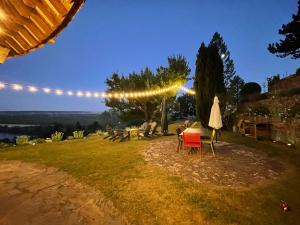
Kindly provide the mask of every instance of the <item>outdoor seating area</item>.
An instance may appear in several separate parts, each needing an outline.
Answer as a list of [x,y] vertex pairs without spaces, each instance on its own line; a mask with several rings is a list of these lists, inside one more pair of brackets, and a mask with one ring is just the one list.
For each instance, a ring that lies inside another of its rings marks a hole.
[[232,1],[119,1],[75,0],[0,0],[0,225],[300,225],[300,82],[300,1]]

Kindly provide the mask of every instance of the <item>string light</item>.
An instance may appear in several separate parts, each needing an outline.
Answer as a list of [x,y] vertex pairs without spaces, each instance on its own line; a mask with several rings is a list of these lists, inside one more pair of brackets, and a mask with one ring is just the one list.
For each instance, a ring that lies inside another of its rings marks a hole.
[[83,92],[79,91],[78,90],[76,95],[79,97],[82,97],[83,96]]
[[194,90],[186,88],[187,87],[181,86],[180,89],[191,95],[195,95],[196,93]]
[[6,87],[5,83],[0,82],[0,90],[5,88]]
[[67,91],[67,95],[69,96],[73,96],[75,94],[71,91]]
[[[19,84],[11,84],[3,82],[0,82],[0,90],[5,89],[8,85],[12,90],[19,91],[23,91],[21,90],[27,91],[33,93],[40,92],[40,91],[47,94],[51,94],[52,93],[58,96],[60,96],[66,94],[66,96],[71,96],[84,97],[91,98],[89,97],[99,98],[122,99],[148,98],[153,96],[160,95],[172,91],[176,91],[180,89],[189,94],[194,95],[195,95],[195,91],[182,86],[177,84],[163,88],[157,89],[150,89],[140,92],[142,91],[134,92],[104,92],[98,93],[100,92],[84,91],[77,91],[75,92],[71,90],[65,91],[61,89],[51,89],[47,87],[41,88],[34,86],[23,86]],[[23,88],[26,87],[25,89]]]
[[47,88],[43,88],[43,90],[42,88],[43,92],[47,94],[51,93],[51,89]]
[[55,94],[59,96],[62,95],[63,95],[63,91],[59,89],[57,89],[56,91],[55,89]]
[[11,86],[13,90],[18,91],[19,91],[23,90],[23,86],[22,86],[18,84],[12,84]]
[[32,86],[28,86],[28,91],[34,93],[38,91],[38,89],[36,87]]

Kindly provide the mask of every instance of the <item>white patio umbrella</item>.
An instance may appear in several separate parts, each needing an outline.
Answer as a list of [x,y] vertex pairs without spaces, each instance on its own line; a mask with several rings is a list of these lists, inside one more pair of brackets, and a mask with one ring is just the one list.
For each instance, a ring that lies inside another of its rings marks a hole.
[[209,126],[213,128],[214,129],[218,129],[222,128],[222,119],[219,104],[219,100],[217,96],[214,97],[214,102],[212,108],[211,107],[211,112],[209,122]]

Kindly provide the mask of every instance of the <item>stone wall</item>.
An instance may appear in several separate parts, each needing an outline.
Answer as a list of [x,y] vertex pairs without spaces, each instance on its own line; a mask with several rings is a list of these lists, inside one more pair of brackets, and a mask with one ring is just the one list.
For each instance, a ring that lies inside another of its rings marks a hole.
[[267,120],[267,123],[271,124],[271,140],[285,143],[296,144],[300,144],[300,118],[289,118],[286,116],[291,108],[300,103],[300,95],[288,96],[277,96],[275,95],[269,98],[261,100],[243,103],[238,110],[241,114],[246,113],[252,114],[254,116],[252,111],[249,109],[254,109],[258,106],[263,106],[268,108],[270,112],[270,116],[266,116]]
[[275,95],[271,97],[270,98],[256,101],[246,102],[240,105],[238,110],[242,112],[247,112],[249,108],[254,108],[260,105],[266,107],[270,110],[271,114],[279,116],[279,113],[288,110],[292,108],[297,104],[300,104],[300,95],[286,96],[275,96]]
[[293,89],[300,88],[300,73],[294,75],[292,75],[282,79],[281,80],[276,82],[268,87],[269,91],[271,92],[275,92],[283,90],[289,90]]

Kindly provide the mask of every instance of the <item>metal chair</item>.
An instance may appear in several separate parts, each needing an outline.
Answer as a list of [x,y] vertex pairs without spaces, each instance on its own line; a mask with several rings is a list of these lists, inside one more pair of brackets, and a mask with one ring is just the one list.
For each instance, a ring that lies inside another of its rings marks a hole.
[[203,144],[207,144],[210,145],[213,155],[214,157],[215,155],[214,150],[214,146],[213,142],[216,136],[216,131],[214,128],[211,134],[211,136],[209,140],[202,140],[201,145]]

